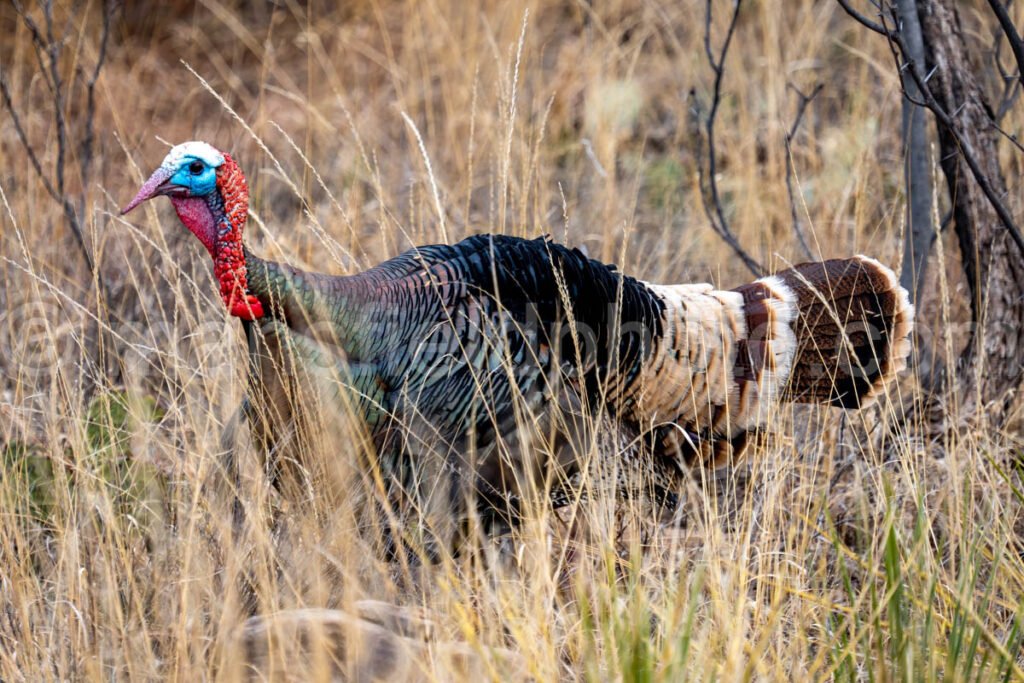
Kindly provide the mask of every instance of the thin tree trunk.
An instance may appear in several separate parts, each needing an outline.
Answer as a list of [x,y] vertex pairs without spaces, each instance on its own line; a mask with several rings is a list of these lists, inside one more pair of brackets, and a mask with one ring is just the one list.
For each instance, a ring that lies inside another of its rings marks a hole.
[[[965,275],[970,289],[973,326],[961,362],[957,379],[963,417],[976,417],[986,412],[997,424],[1006,411],[1024,376],[1024,347],[1024,258],[964,161],[957,142],[946,127],[938,125],[940,157],[952,203],[954,223],[959,242]],[[959,0],[917,0],[928,73],[933,73],[927,85],[959,131],[962,144],[972,152],[995,193],[1004,198],[1008,190],[998,162],[997,133],[991,125],[991,111],[986,102],[978,74],[972,67],[957,8]]]
[[[912,294],[914,304],[919,305],[928,257],[935,232],[932,222],[932,184],[927,135],[927,109],[915,103],[923,99],[913,79],[906,79],[906,93],[903,99],[902,128],[905,162],[905,177],[907,192],[907,224],[901,280],[901,285]],[[898,7],[904,38],[914,60],[921,64],[925,63],[924,48],[915,0],[898,0]]]
[[[928,261],[936,231],[933,221],[933,201],[932,170],[928,141],[928,109],[920,104],[923,98],[919,89],[911,77],[904,80],[906,90],[902,102],[902,132],[905,184],[907,199],[904,247],[900,283],[910,293],[913,304],[920,309]],[[918,64],[925,64],[924,47],[916,0],[897,0],[900,29],[911,58]],[[916,351],[914,359],[918,375],[929,390],[933,390],[940,375],[936,366],[937,359],[928,336],[917,333],[914,340]]]

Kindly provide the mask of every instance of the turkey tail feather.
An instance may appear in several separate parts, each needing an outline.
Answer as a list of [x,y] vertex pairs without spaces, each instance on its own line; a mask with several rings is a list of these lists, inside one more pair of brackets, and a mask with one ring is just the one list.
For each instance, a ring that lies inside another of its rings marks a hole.
[[[763,374],[773,356],[762,347],[766,344],[793,345],[784,358],[790,365],[780,398],[794,402],[821,403],[847,408],[863,408],[875,400],[889,381],[907,364],[914,313],[907,294],[891,270],[872,258],[858,255],[852,258],[803,264],[736,289],[744,298],[749,333],[736,363],[736,379],[758,379],[758,370]],[[771,328],[778,322],[788,323],[789,335]]]

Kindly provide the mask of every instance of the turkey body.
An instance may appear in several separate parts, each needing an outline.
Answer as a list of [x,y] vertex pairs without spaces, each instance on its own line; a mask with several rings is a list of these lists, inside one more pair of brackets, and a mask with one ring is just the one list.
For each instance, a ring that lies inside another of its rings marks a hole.
[[480,511],[507,515],[516,504],[524,473],[551,475],[550,467],[559,466],[566,478],[575,472],[574,462],[526,463],[536,455],[522,437],[527,430],[540,438],[556,429],[547,410],[554,401],[563,412],[599,409],[598,400],[639,379],[641,369],[651,353],[651,340],[661,335],[666,304],[640,282],[571,249],[542,238],[532,240],[480,234],[453,245],[418,247],[355,276],[335,277],[309,273],[247,255],[250,290],[266,304],[262,330],[268,348],[261,373],[262,404],[276,406],[267,428],[277,435],[283,423],[296,418],[296,363],[317,366],[337,378],[338,400],[347,400],[367,429],[386,480],[423,498],[424,487],[443,499],[443,506],[456,507],[467,492],[480,497]]
[[295,387],[298,365],[316,366],[336,378],[323,403],[344,402],[364,425],[385,481],[426,507],[450,511],[472,498],[484,516],[515,517],[523,485],[547,486],[555,503],[569,499],[562,485],[578,474],[581,464],[537,443],[580,433],[600,415],[646,441],[644,468],[659,495],[670,490],[685,466],[698,459],[718,466],[730,461],[780,398],[856,407],[868,402],[903,363],[911,312],[890,270],[864,257],[805,265],[727,292],[706,285],[651,285],[545,238],[531,240],[495,235],[476,235],[457,244],[418,247],[355,276],[336,277],[304,272],[246,254],[250,290],[263,304],[262,332],[268,348],[262,370],[263,405],[275,407],[266,429],[276,439],[303,409]]

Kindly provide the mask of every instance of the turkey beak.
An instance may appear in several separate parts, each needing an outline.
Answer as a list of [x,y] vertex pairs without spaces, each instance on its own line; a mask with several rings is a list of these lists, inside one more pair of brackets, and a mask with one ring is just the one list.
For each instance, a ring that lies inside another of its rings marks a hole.
[[189,192],[189,188],[178,185],[169,181],[173,174],[170,170],[161,167],[156,170],[142,186],[137,194],[121,212],[121,216],[127,214],[143,202],[156,196],[164,195],[187,196]]

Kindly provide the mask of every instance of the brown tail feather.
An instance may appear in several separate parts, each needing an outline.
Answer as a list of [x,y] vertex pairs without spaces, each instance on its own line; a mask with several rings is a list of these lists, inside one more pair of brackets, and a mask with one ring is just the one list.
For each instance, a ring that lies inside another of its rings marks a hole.
[[859,408],[870,404],[881,392],[886,384],[905,366],[910,350],[910,336],[914,312],[907,295],[890,269],[870,257],[858,256],[854,258],[803,264],[782,272],[769,279],[775,287],[788,289],[798,311],[791,325],[796,338],[796,350],[784,396],[789,401],[823,403],[846,408]]
[[914,311],[893,272],[872,258],[858,256],[850,259],[804,264],[728,291],[716,291],[709,285],[645,285],[665,309],[665,328],[638,378],[617,397],[617,409],[640,425],[668,426],[659,435],[660,448],[686,460],[697,458],[715,467],[731,460],[746,443],[746,432],[766,422],[777,400],[823,403],[852,409],[867,406],[906,363]]

